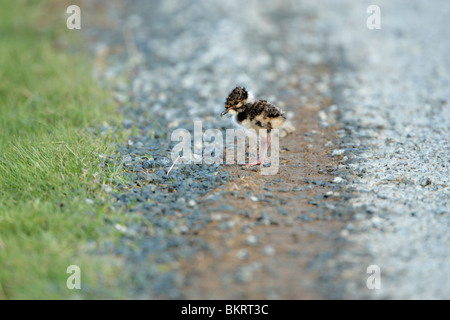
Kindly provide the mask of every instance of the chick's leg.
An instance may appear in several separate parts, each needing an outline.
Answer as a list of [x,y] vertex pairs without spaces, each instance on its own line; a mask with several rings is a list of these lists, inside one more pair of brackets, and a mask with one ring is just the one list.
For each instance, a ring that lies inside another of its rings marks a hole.
[[252,163],[244,164],[246,166],[253,166],[260,165],[260,167],[262,167],[264,163],[264,160],[266,156],[267,152],[267,150],[271,142],[271,139],[270,134],[267,134],[266,137],[261,137],[260,153],[259,154],[258,159],[256,162]]
[[266,142],[264,138],[263,140],[260,147],[260,153],[256,162],[252,163],[248,163],[243,165],[246,166],[250,167],[252,166],[261,165],[261,158],[262,152],[265,147]]
[[271,137],[270,133],[268,133],[266,139],[266,141],[263,145],[261,149],[259,159],[261,169],[264,164],[264,161],[267,154],[267,151],[271,143]]

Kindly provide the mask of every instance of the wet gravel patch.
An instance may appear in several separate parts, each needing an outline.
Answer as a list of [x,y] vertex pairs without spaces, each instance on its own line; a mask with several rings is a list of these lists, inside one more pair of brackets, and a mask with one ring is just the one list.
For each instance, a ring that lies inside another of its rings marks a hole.
[[188,234],[194,234],[211,221],[209,214],[199,207],[199,198],[230,179],[228,172],[219,172],[219,165],[198,165],[176,164],[172,167],[170,156],[173,144],[165,138],[166,132],[155,132],[153,124],[133,119],[136,114],[128,113],[129,118],[122,124],[126,128],[130,123],[134,132],[127,141],[118,145],[116,154],[105,156],[104,170],[111,176],[104,189],[111,195],[111,208],[124,213],[125,219],[113,222],[117,230],[124,234],[121,243],[113,246],[113,253],[126,259],[127,272],[134,276],[129,284],[134,297],[178,299],[184,297],[177,288],[183,281],[181,273],[177,272],[178,261],[191,256],[200,250],[208,250],[208,245],[200,239],[190,239]]

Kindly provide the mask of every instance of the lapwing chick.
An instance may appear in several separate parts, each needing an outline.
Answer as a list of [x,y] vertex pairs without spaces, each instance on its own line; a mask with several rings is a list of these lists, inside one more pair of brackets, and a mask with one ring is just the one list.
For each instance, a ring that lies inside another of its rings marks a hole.
[[264,165],[264,160],[266,156],[268,148],[271,143],[271,130],[282,128],[286,122],[286,114],[276,106],[265,100],[256,100],[250,92],[244,87],[235,87],[228,96],[225,103],[225,109],[220,115],[221,117],[226,114],[230,114],[235,117],[236,122],[240,125],[248,129],[254,129],[257,133],[261,133],[265,131],[258,131],[261,129],[266,129],[265,140],[262,136],[259,156],[257,162],[253,163],[245,164],[247,166]]

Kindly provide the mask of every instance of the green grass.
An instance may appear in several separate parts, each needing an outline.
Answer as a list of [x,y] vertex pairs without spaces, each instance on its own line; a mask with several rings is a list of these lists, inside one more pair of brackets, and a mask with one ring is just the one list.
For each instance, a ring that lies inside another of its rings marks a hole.
[[[122,218],[108,208],[102,188],[105,174],[100,167],[101,160],[98,155],[111,153],[111,137],[100,137],[88,132],[87,128],[103,122],[117,120],[113,106],[108,104],[108,93],[101,89],[92,77],[92,67],[87,56],[83,54],[68,53],[74,49],[70,45],[62,49],[56,44],[62,39],[64,43],[76,43],[76,31],[67,30],[65,22],[64,9],[52,9],[48,2],[36,1],[4,1],[0,13],[0,262],[0,299],[60,299],[83,298],[121,298],[124,294],[118,287],[121,264],[113,255],[95,253],[107,243],[116,241],[119,237],[112,222]],[[65,271],[69,265],[78,265],[81,269],[81,290],[70,290],[65,286],[68,275]]]

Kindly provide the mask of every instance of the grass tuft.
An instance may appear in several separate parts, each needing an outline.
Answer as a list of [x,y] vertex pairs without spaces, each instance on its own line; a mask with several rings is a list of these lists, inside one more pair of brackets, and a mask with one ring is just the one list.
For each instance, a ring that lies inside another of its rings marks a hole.
[[[110,210],[101,187],[105,180],[98,154],[112,154],[111,138],[96,135],[85,129],[107,121],[119,120],[114,105],[107,104],[108,92],[99,88],[92,76],[92,67],[85,55],[70,53],[70,47],[62,49],[56,44],[62,40],[69,44],[76,40],[73,31],[66,29],[64,11],[49,11],[50,5],[41,1],[5,1],[0,12],[0,35],[2,42],[0,53],[0,152],[0,299],[116,298],[124,294],[116,287],[120,264],[112,255],[99,256],[95,254],[107,241],[116,241],[117,234],[114,230],[115,213]],[[67,267],[74,264],[81,268],[82,290],[69,290],[66,285]]]

